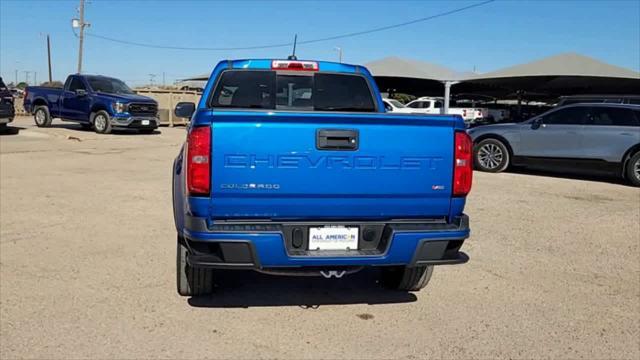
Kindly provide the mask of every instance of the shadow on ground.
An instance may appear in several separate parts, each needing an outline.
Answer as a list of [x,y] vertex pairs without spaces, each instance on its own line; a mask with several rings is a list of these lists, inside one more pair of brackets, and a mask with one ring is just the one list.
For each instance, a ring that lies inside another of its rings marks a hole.
[[297,306],[305,308],[316,308],[323,305],[372,304],[387,304],[415,302],[418,298],[412,293],[386,289],[376,282],[380,273],[375,269],[366,269],[355,274],[338,279],[327,279],[320,277],[306,277],[278,276],[263,274],[252,271],[227,271],[217,274],[215,294],[209,296],[193,297],[188,300],[189,305],[196,307],[227,308],[267,307],[282,306]]
[[533,176],[540,176],[556,178],[579,180],[599,182],[619,185],[632,186],[630,183],[625,180],[622,176],[590,174],[575,172],[565,172],[557,170],[547,170],[524,168],[513,168],[508,171],[509,173]]
[[[65,129],[84,132],[88,132],[92,133],[95,132],[93,128],[89,127],[85,127],[77,123],[61,123],[53,124],[48,127],[55,128]],[[120,135],[138,135],[142,136],[149,135],[161,135],[161,130],[157,129],[150,133],[143,133],[135,129],[113,129],[111,134]]]
[[19,131],[24,129],[23,127],[11,126],[6,126],[5,128],[1,129],[0,130],[0,136],[9,135],[15,135],[19,134]]

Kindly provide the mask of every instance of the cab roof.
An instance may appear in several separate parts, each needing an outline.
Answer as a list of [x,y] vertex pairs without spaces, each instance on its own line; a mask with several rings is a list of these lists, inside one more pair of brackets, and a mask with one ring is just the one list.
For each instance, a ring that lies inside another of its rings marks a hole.
[[263,69],[288,70],[285,68],[274,69],[274,62],[283,63],[311,63],[317,65],[317,71],[324,72],[355,73],[363,73],[370,76],[369,71],[364,67],[357,65],[326,61],[304,60],[272,59],[239,59],[237,60],[226,60],[219,62],[218,66],[224,66],[235,69]]

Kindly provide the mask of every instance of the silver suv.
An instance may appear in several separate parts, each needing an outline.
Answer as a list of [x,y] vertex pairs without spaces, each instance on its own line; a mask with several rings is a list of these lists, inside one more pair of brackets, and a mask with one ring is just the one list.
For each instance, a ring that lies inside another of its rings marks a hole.
[[558,107],[524,122],[483,126],[470,129],[469,133],[474,141],[474,163],[477,170],[492,172],[500,172],[512,165],[543,168],[551,170],[572,171],[621,175],[635,186],[640,186],[640,105],[594,103],[592,104],[577,104]]

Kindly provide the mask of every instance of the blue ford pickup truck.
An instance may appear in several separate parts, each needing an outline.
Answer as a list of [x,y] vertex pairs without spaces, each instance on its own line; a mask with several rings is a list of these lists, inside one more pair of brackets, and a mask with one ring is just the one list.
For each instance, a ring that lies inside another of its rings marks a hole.
[[290,60],[237,60],[220,62],[214,69],[198,104],[180,102],[175,109],[176,116],[191,118],[187,139],[173,165],[173,204],[177,238],[177,290],[180,295],[191,296],[211,293],[219,269],[252,269],[270,274],[311,275],[338,278],[366,267],[380,267],[381,282],[390,288],[413,292],[424,287],[430,279],[434,265],[465,263],[469,259],[460,249],[469,234],[469,221],[463,211],[472,180],[472,144],[460,116],[387,114],[375,82],[365,67],[338,63]]
[[53,118],[59,118],[65,121],[79,122],[85,129],[93,128],[96,132],[105,134],[110,133],[112,129],[127,128],[137,129],[143,133],[151,133],[158,127],[157,108],[157,102],[151,98],[135,94],[125,83],[117,79],[103,76],[89,75],[69,75],[62,89],[45,87],[26,87],[24,101],[24,110],[34,115],[35,124],[39,127],[49,127]]

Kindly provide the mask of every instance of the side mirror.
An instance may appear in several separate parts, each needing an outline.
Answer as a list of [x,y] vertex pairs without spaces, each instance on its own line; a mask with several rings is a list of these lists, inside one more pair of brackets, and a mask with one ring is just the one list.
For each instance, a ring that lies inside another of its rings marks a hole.
[[542,118],[537,118],[533,120],[531,124],[531,129],[535,130],[541,127],[542,123]]
[[196,107],[195,103],[189,102],[179,102],[176,106],[174,112],[174,113],[177,117],[184,118],[191,118],[191,117],[195,111]]
[[82,97],[87,95],[87,93],[85,89],[76,89],[75,92],[77,96]]
[[393,109],[390,105],[386,104],[385,103],[385,108],[386,112],[392,112],[393,110]]

